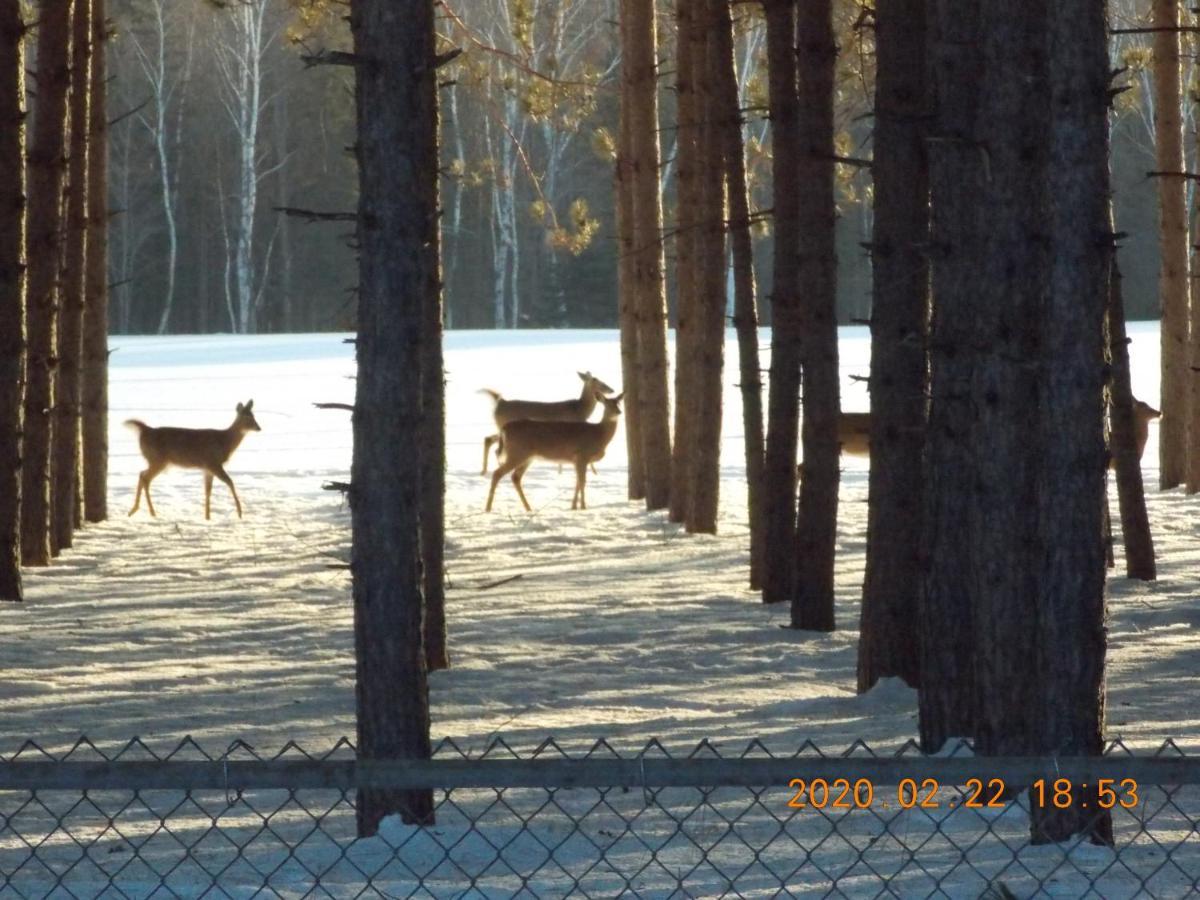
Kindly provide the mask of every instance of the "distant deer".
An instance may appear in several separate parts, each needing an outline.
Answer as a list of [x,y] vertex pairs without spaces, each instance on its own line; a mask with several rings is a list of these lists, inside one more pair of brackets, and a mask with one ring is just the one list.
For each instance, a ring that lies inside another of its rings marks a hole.
[[624,396],[607,397],[596,391],[595,398],[604,406],[602,420],[597,423],[520,420],[509,423],[502,428],[502,460],[493,474],[485,510],[490,512],[497,486],[501,478],[511,471],[513,484],[526,510],[533,511],[522,490],[521,479],[534,458],[573,463],[576,471],[576,483],[571,509],[586,509],[585,490],[588,465],[602,458],[615,433],[621,411],[619,403]]
[[155,516],[149,485],[169,465],[203,469],[205,488],[205,518],[210,519],[210,501],[214,476],[228,486],[235,502],[238,516],[242,518],[242,508],[233,482],[223,467],[249,431],[262,431],[252,412],[253,399],[244,404],[237,404],[235,421],[225,430],[169,427],[152,427],[137,419],[126,420],[125,424],[138,431],[140,449],[149,467],[140,473],[135,501],[129,516],[138,510],[143,490],[150,515]]
[[583,384],[579,398],[574,400],[547,402],[504,399],[498,392],[488,389],[481,390],[493,397],[494,405],[493,415],[499,433],[485,438],[482,474],[487,474],[489,453],[492,444],[500,442],[500,434],[507,424],[520,420],[574,422],[586,422],[596,407],[598,394],[612,394],[614,390],[589,372],[577,372]]

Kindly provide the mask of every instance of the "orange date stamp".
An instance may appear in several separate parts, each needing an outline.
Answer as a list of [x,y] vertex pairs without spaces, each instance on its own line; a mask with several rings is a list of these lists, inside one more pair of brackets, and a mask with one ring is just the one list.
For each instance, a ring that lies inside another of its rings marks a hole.
[[[1028,786],[1031,803],[1036,806],[1066,809],[1078,804],[1081,808],[1111,809],[1118,806],[1129,810],[1140,803],[1137,780],[1130,779],[1099,778],[1090,792],[1088,783],[1075,784],[1065,777],[1053,780],[1037,779]],[[907,778],[899,781],[895,789],[895,806],[901,809],[927,809],[950,808],[991,809],[1004,808],[1010,801],[1012,794],[1004,780],[972,778],[965,781],[965,791],[956,791],[947,803],[941,800],[942,785],[934,778],[917,779]],[[866,809],[879,805],[885,808],[891,807],[891,794],[877,792],[874,782],[867,778],[803,779],[796,778],[789,781],[788,787],[793,793],[787,804],[789,808],[838,809]]]

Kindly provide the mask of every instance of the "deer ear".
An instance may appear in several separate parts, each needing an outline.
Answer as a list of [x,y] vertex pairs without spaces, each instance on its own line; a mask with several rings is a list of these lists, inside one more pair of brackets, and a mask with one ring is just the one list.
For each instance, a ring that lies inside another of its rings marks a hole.
[[590,372],[577,372],[577,376],[578,375],[582,381],[586,382],[590,380],[591,376]]
[[615,396],[607,398],[615,402],[619,402],[622,401],[625,395],[625,391]]
[[245,405],[245,411],[248,412],[252,411],[254,401],[252,399],[247,401]]
[[242,403],[238,402],[236,409],[236,412],[240,414],[244,412],[245,408]]

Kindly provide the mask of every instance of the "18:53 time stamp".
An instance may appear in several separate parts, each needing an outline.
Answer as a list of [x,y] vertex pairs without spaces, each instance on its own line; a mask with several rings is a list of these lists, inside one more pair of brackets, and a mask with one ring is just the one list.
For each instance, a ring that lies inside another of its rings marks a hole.
[[[1136,779],[1099,778],[1091,791],[1088,783],[1075,784],[1066,778],[1050,780],[1042,778],[1029,784],[1031,802],[1037,806],[1064,809],[1077,805],[1083,808],[1111,809],[1118,806],[1130,809],[1140,803]],[[902,809],[970,808],[976,809],[1003,808],[1011,801],[1016,791],[1010,789],[1003,779],[970,778],[964,782],[966,790],[943,803],[939,798],[943,786],[934,778],[916,779],[904,778],[895,786],[895,805]],[[790,779],[788,786],[793,793],[787,804],[791,808],[838,809],[864,809],[879,805],[885,808],[892,806],[890,792],[877,792],[874,782],[866,778],[804,779]]]

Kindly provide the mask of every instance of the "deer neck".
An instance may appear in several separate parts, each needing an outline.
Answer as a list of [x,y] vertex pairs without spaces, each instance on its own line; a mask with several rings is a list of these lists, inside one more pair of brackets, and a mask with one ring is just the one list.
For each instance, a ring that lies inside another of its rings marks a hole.
[[236,421],[224,431],[226,451],[226,460],[235,451],[245,437],[246,432],[239,427]]
[[585,382],[583,386],[578,402],[577,400],[582,415],[585,419],[589,417],[597,404],[595,394],[589,383]]

